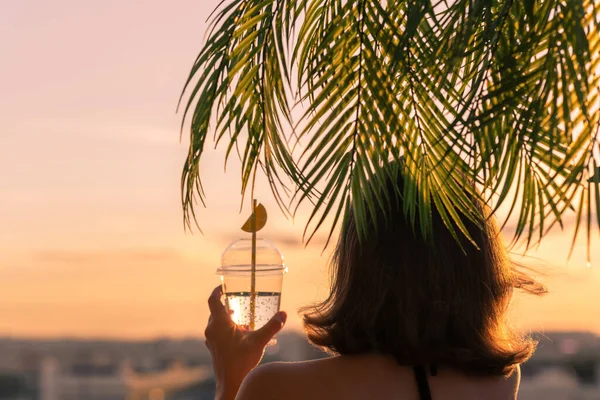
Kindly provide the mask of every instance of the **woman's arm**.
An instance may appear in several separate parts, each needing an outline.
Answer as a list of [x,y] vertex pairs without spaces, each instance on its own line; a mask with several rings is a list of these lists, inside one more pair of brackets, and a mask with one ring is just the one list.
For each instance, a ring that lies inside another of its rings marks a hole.
[[265,347],[274,335],[282,329],[287,317],[286,312],[279,312],[261,328],[255,331],[248,331],[236,325],[232,320],[221,302],[222,290],[220,285],[213,292],[209,298],[208,302],[211,314],[205,332],[206,344],[211,353],[217,388],[216,400],[234,400],[242,383],[250,371],[258,365],[263,356]]

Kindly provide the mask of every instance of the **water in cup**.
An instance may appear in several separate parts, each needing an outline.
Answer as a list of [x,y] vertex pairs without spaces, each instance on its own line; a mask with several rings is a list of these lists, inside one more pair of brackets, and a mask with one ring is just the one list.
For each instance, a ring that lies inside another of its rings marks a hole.
[[[251,292],[230,292],[225,294],[226,308],[232,312],[231,317],[236,324],[245,327],[250,327],[251,303]],[[273,292],[257,292],[255,299],[255,322],[254,320],[255,329],[258,329],[266,324],[273,315],[277,313],[280,307],[280,303],[281,293]]]
[[[254,275],[252,271],[252,239],[242,239],[232,242],[222,255],[221,266],[217,271],[221,278],[226,307],[231,314],[233,321],[237,324],[251,330],[259,329],[279,311],[282,289],[283,276],[287,269],[283,262],[283,257],[275,245],[270,241],[260,238],[256,240],[255,255],[256,259]],[[254,294],[252,290],[252,274],[254,278]]]

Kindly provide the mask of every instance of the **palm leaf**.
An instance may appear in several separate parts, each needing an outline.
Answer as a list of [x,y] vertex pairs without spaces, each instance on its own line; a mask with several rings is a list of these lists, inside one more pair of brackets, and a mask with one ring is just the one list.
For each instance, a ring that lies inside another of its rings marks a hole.
[[[393,189],[403,196],[404,214],[425,237],[431,237],[431,214],[434,206],[453,235],[468,235],[462,221],[467,218],[479,224],[483,219],[471,198],[478,197],[496,209],[508,204],[509,218],[516,221],[513,242],[534,246],[557,224],[562,227],[565,215],[574,212],[577,222],[575,239],[584,220],[589,239],[593,212],[600,216],[598,127],[600,123],[600,5],[594,0],[543,1],[485,0],[387,0],[382,2],[329,0],[223,0],[212,17],[208,38],[193,66],[183,93],[188,93],[183,122],[190,115],[190,148],[181,183],[186,224],[195,220],[194,202],[204,200],[199,165],[207,135],[212,131],[217,144],[227,140],[227,156],[240,147],[242,194],[252,188],[256,171],[262,168],[282,209],[293,214],[307,200],[314,206],[305,230],[307,241],[330,219],[330,238],[345,212],[353,212],[361,236],[367,235],[368,217],[389,206],[393,196],[382,188],[401,163],[406,186]],[[292,121],[292,109],[299,105],[303,110],[299,121]]]

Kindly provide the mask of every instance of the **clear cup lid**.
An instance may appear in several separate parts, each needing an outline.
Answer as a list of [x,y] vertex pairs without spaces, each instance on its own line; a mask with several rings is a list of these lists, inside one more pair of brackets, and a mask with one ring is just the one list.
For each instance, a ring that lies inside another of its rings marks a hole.
[[[221,266],[217,269],[217,273],[222,274],[239,272],[240,273],[251,271],[252,257],[252,239],[240,239],[231,243],[224,251],[221,258]],[[286,272],[287,269],[284,263],[284,257],[272,241],[264,239],[256,239],[256,270],[263,272]]]

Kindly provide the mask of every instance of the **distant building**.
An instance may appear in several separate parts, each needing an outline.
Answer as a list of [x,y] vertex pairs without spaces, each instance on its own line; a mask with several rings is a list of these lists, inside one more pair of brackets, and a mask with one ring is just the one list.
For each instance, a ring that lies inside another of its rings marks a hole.
[[573,332],[554,332],[556,333],[538,334],[539,346],[533,357],[522,366],[522,379],[519,394],[519,400],[541,399],[548,400],[600,400],[600,344],[597,336],[589,333]]
[[[182,340],[161,339],[149,341],[87,340],[68,339],[58,340],[36,340],[0,338],[0,400],[201,400],[214,398],[215,383],[212,374],[210,353],[200,338],[190,338]],[[548,332],[536,335],[540,343],[532,359],[522,365],[522,380],[519,400],[600,400],[600,340],[595,334],[578,332]],[[277,345],[267,347],[263,362],[278,361],[297,361],[326,357],[324,353],[309,344],[302,333],[294,331],[285,331],[277,334]]]
[[212,380],[213,376],[212,368],[209,366],[189,366],[179,362],[173,362],[166,369],[159,371],[139,373],[129,367],[126,369],[124,377],[128,395],[127,400],[163,400],[170,399],[172,394],[184,391],[191,387],[200,385],[207,381]]
[[34,396],[23,377],[17,374],[11,373],[4,373],[0,372],[0,399],[5,400],[31,400]]
[[127,395],[127,387],[122,368],[111,364],[105,364],[81,363],[61,368],[57,359],[49,358],[43,360],[40,373],[40,400],[124,400]]
[[519,400],[537,399],[552,400],[582,400],[580,388],[576,378],[573,374],[569,374],[566,370],[556,367],[551,367],[537,374],[533,377],[522,380],[519,392]]
[[164,400],[213,400],[215,396],[215,389],[216,385],[214,379],[208,380],[190,387],[179,391],[176,391],[166,396]]
[[206,366],[198,366],[190,367],[177,362],[172,363],[169,367],[162,370],[155,370],[143,372],[138,372],[127,362],[122,362],[118,364],[107,362],[97,363],[91,362],[68,365],[61,365],[55,358],[48,358],[42,361],[39,386],[41,395],[39,400],[164,400],[171,399],[172,394],[178,393],[212,379],[212,369]]

